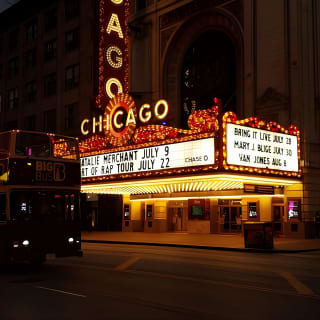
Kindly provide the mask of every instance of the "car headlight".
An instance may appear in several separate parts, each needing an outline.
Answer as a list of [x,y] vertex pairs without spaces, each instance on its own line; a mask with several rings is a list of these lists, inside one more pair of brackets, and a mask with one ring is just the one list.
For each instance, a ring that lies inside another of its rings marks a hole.
[[75,243],[74,242],[74,238],[73,237],[69,237],[68,239],[68,243],[71,244]]

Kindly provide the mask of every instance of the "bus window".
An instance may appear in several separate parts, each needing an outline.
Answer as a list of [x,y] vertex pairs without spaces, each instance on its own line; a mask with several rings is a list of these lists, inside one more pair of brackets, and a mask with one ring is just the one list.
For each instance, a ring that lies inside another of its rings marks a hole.
[[45,157],[49,157],[50,155],[50,141],[49,136],[41,134],[22,132],[18,132],[16,136],[16,145],[15,152],[17,155],[30,156]]
[[78,198],[78,194],[69,194],[40,191],[30,192],[15,191],[11,193],[10,201],[11,205],[11,219],[14,220],[42,219],[43,218],[56,219],[62,221],[64,220],[79,221],[79,208],[77,204]]
[[10,142],[10,138],[11,134],[7,132],[5,133],[1,133],[0,136],[0,156],[3,153],[7,155],[9,151]]
[[53,150],[53,156],[56,158],[67,159],[78,160],[79,158],[78,143],[76,139],[71,139],[66,137],[58,136],[53,136],[52,138]]
[[31,215],[31,209],[30,200],[28,194],[29,193],[21,192],[12,192],[10,195],[10,209],[11,213],[10,216],[11,220],[29,220]]
[[6,221],[6,194],[4,193],[0,193],[0,222],[2,221]]

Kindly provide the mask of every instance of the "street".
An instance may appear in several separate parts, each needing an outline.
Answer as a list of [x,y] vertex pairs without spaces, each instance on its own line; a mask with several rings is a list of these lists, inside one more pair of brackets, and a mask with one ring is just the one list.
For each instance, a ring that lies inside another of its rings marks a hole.
[[232,252],[195,249],[106,244],[83,244],[84,257],[80,258],[49,258],[45,264],[36,270],[27,265],[19,265],[1,268],[0,279],[1,288],[0,295],[0,320],[9,319],[178,319],[287,319],[320,319],[320,252],[285,254]]

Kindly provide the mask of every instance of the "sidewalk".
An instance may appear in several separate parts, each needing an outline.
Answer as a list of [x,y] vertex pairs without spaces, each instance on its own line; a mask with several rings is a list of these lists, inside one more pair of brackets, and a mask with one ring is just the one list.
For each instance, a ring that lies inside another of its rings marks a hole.
[[240,234],[193,234],[181,232],[182,233],[155,233],[133,232],[120,232],[82,231],[82,242],[128,244],[139,245],[168,246],[218,250],[231,251],[261,252],[282,253],[286,253],[303,252],[320,250],[320,239],[301,239],[279,238],[274,238],[274,249],[248,249],[244,247],[244,237]]

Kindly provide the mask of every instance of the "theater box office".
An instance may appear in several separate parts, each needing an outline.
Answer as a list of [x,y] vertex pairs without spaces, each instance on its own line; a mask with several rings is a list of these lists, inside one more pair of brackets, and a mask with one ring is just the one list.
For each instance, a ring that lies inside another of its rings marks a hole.
[[101,128],[98,133],[92,133],[83,137],[80,147],[82,155],[81,162],[82,192],[89,194],[121,195],[123,200],[122,209],[122,231],[211,233],[242,232],[244,221],[268,221],[273,223],[275,233],[291,237],[307,237],[310,227],[302,215],[303,201],[300,161],[300,132],[294,125],[285,128],[274,122],[266,122],[255,117],[239,120],[233,112],[221,113],[220,100],[215,98],[210,109],[194,111],[188,119],[189,129],[174,128],[162,124],[169,111],[169,104],[164,100],[160,100],[153,106],[146,104],[137,109],[133,100],[128,94],[120,93],[111,100],[103,113],[94,119],[87,119],[85,127]]

